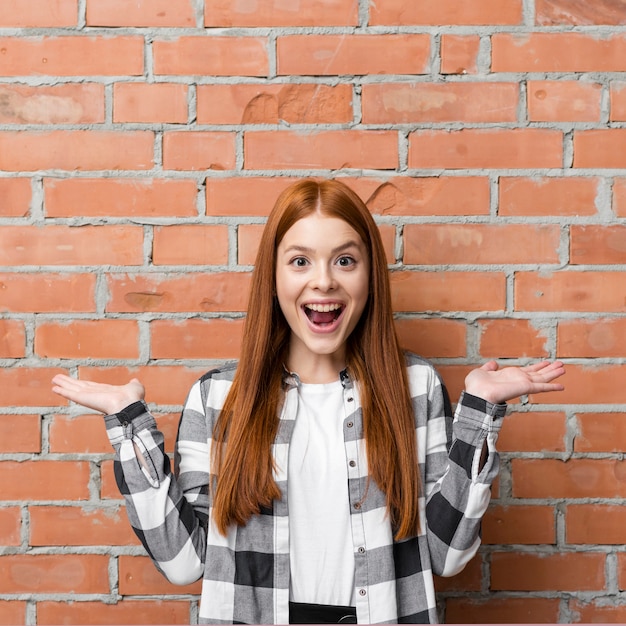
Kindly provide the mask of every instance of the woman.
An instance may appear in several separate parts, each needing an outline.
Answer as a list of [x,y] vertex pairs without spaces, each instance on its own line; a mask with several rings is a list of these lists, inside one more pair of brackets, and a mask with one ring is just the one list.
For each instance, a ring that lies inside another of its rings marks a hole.
[[455,575],[478,550],[480,521],[489,503],[490,486],[499,469],[495,443],[508,400],[523,394],[563,389],[555,380],[565,372],[560,362],[499,369],[494,361],[469,373],[453,420],[443,382],[429,363],[400,349],[394,330],[387,265],[378,230],[362,200],[339,181],[302,180],[280,195],[264,229],[254,270],[240,362],[207,373],[191,389],[182,413],[176,449],[176,473],[171,471],[161,435],[143,400],[143,388],[137,379],[118,387],[55,376],[54,389],[59,395],[104,413],[108,434],[117,454],[116,473],[132,525],[158,568],[174,583],[186,584],[203,577],[200,623],[420,623],[437,621],[433,575]]

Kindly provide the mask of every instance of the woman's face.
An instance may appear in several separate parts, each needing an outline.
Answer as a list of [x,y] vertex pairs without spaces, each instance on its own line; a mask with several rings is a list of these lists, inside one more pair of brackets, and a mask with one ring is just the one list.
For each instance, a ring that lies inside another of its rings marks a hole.
[[291,331],[288,368],[299,373],[323,364],[334,366],[335,370],[345,368],[345,344],[360,318],[368,299],[370,262],[366,247],[357,232],[343,219],[325,216],[316,212],[296,222],[285,234],[277,249],[276,268],[276,291],[279,305]]

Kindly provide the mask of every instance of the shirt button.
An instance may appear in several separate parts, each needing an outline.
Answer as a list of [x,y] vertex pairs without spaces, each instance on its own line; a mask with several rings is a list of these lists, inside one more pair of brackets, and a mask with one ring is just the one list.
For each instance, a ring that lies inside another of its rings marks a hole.
[[356,466],[356,462],[354,460],[350,460],[349,462],[349,466],[351,467],[355,467]]
[[353,505],[355,510],[356,508],[357,510],[361,508],[361,503],[359,502],[357,502]]
[[353,402],[354,398],[352,397],[350,397],[346,400],[349,402]]
[[366,589],[360,589],[359,591],[359,595],[364,596],[367,594],[367,593]]
[[347,423],[347,427],[350,428],[352,428],[354,424],[351,420],[350,422]]
[[364,554],[365,552],[365,548],[361,546],[361,547],[358,548],[358,551],[360,554]]

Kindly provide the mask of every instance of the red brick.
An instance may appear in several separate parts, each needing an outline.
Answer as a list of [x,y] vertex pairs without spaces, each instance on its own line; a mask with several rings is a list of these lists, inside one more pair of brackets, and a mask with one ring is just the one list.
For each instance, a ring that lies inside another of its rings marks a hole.
[[86,14],[86,26],[97,26],[120,27],[126,26],[143,27],[195,27],[196,23],[193,0],[136,0],[130,3],[125,0],[88,0]]
[[100,624],[191,624],[189,601],[135,600],[123,599],[114,604],[93,601],[69,602],[38,601],[37,606],[37,624],[42,625],[54,625],[63,623],[67,625]]
[[593,4],[580,0],[537,0],[535,5],[536,21],[538,25],[550,26],[555,25],[620,25],[626,23],[626,9],[622,3],[609,0],[594,0]]
[[420,34],[344,35],[327,35],[307,34],[279,37],[277,41],[277,74],[282,75],[315,75],[319,76],[348,75],[396,74],[424,74],[429,70],[430,39],[428,35]]
[[351,0],[302,0],[296,5],[268,0],[246,4],[233,2],[229,0],[211,0],[205,4],[205,27],[267,27],[296,26],[358,26],[358,5]]
[[499,181],[499,215],[504,216],[518,215],[523,216],[541,216],[546,215],[569,216],[594,215],[598,213],[595,204],[599,189],[599,178],[593,177],[535,177],[531,178],[519,177],[501,177]]
[[0,580],[0,594],[56,594],[61,593],[84,594],[109,593],[108,567],[109,555],[81,554],[62,555],[58,554],[48,554],[32,555],[19,554],[0,556],[0,567],[4,573]]
[[164,437],[164,444],[166,453],[168,453],[173,461],[175,445],[178,433],[178,428],[180,420],[180,412],[163,414],[156,414],[152,413],[157,421],[157,425]]
[[626,366],[619,364],[601,364],[597,366],[582,366],[567,364],[566,373],[561,380],[565,387],[565,391],[544,393],[537,397],[540,402],[548,404],[555,403],[580,404],[597,404],[624,403],[626,399],[626,391],[623,386],[616,385],[615,381],[622,380],[622,376],[626,375]]
[[26,601],[8,600],[0,600],[0,624],[12,625],[23,624],[27,624],[27,620],[26,615],[27,605]]
[[497,505],[489,507],[483,519],[482,526],[484,544],[556,544],[556,512],[553,506],[518,505],[514,506],[507,506]]
[[102,414],[89,414],[79,416],[55,415],[50,423],[49,432],[49,445],[51,453],[67,453],[108,454],[113,451],[107,435]]
[[467,375],[473,369],[483,364],[478,362],[477,364],[457,365],[446,365],[438,364],[437,368],[444,381],[449,393],[451,399],[454,403],[458,399],[465,386],[464,382]]
[[197,215],[196,203],[198,191],[196,182],[192,180],[178,179],[116,179],[76,178],[62,179],[44,178],[45,212],[48,217],[70,217],[77,216],[86,217],[101,216],[124,217],[151,217],[155,216],[188,217]]
[[17,76],[132,76],[141,76],[144,71],[144,41],[142,37],[134,36],[102,37],[81,35],[83,36],[11,37],[0,37],[0,48],[3,56],[2,73],[4,77]]
[[599,38],[594,35],[568,32],[561,33],[539,32],[540,33],[520,34],[497,33],[491,36],[492,50],[492,72],[619,72],[626,70],[626,38],[620,35]]
[[512,459],[511,464],[513,498],[623,498],[626,493],[625,479],[626,475],[626,462],[613,459],[593,459],[582,458],[565,461],[554,459]]
[[330,85],[309,83],[305,84],[229,84],[197,85],[197,121],[201,124],[277,124],[282,121],[292,124],[304,124],[347,123],[353,120],[352,101],[352,87],[346,84]]
[[219,265],[228,263],[228,227],[224,225],[206,225],[190,224],[159,227],[154,229],[153,252],[153,265]]
[[618,589],[622,590],[626,589],[626,559],[624,553],[617,553],[618,565]]
[[579,601],[572,598],[569,602],[569,611],[572,616],[573,623],[626,623],[626,607],[622,605],[610,604],[603,605],[601,600],[588,602]]
[[238,254],[237,263],[240,265],[254,265],[260,241],[264,228],[264,224],[239,224],[237,231],[237,248]]
[[530,121],[567,122],[600,122],[601,108],[602,85],[598,83],[575,81],[552,80],[554,81],[528,81],[527,85],[528,97],[528,116]]
[[143,260],[143,227],[130,225],[86,226],[77,227],[67,226],[48,226],[37,228],[30,226],[3,226],[0,230],[0,264],[5,266],[44,265],[98,265],[103,264],[126,265],[140,265]]
[[463,357],[467,355],[466,338],[466,325],[464,321],[445,319],[405,319],[396,319],[395,325],[401,345],[405,348],[427,358],[445,358]]
[[557,357],[562,358],[572,357],[577,358],[583,357],[594,358],[608,357],[619,358],[626,358],[626,319],[619,318],[615,319],[608,318],[591,320],[577,319],[560,321],[557,330]]
[[626,168],[626,128],[613,128],[609,129],[597,129],[585,131],[574,131],[574,161],[573,166],[577,168]]
[[616,178],[614,182],[613,191],[613,206],[618,217],[626,217],[626,178]]
[[447,224],[407,224],[404,228],[404,263],[421,265],[490,264],[518,264],[559,263],[558,251],[560,240],[560,231],[558,226],[548,225],[500,225],[474,224]]
[[435,589],[437,593],[445,592],[472,591],[481,591],[482,573],[481,569],[482,561],[480,554],[470,560],[461,572],[452,577],[446,577],[434,576]]
[[234,273],[203,273],[169,277],[162,274],[130,275],[108,275],[108,285],[111,296],[107,306],[107,311],[112,313],[127,312],[189,312],[246,311],[247,307],[250,277],[249,273]]
[[29,213],[31,197],[31,181],[27,178],[0,178],[0,216],[5,217],[24,217]]
[[472,35],[461,35],[443,34],[441,37],[440,49],[441,61],[440,72],[443,74],[476,74],[478,71],[478,56],[480,49],[480,37]]
[[[32,0],[28,2],[13,3],[7,2],[0,3],[0,27],[5,28],[69,27],[78,25],[78,0]],[[0,623],[10,623],[4,622],[0,618]]]
[[390,275],[394,311],[401,312],[450,311],[473,311],[500,310],[504,308],[506,287],[504,274],[497,272],[405,272],[394,272]]
[[212,216],[268,216],[279,194],[297,179],[279,176],[269,177],[206,178],[206,214]]
[[26,501],[41,500],[45,501],[70,499],[75,500],[86,500],[89,496],[89,466],[88,462],[54,460],[56,461],[0,461],[0,481],[3,486],[0,496],[3,500],[22,500]]
[[474,83],[382,83],[366,84],[362,86],[362,105],[363,123],[370,124],[445,122],[465,122],[470,123],[485,122],[512,122],[516,121],[519,92],[518,84],[513,83]]
[[519,272],[515,274],[515,309],[519,311],[527,311],[626,312],[626,302],[623,297],[623,286],[626,280],[626,276],[623,272],[597,271],[572,271],[548,273]]
[[398,146],[397,133],[390,131],[366,130],[341,130],[337,131],[304,131],[300,132],[252,131],[246,132],[244,136],[244,164],[246,169],[331,169],[354,168],[393,169],[398,166]]
[[266,39],[242,36],[234,37],[221,37],[217,36],[197,37],[192,36],[169,40],[157,40],[153,42],[154,72],[158,75],[262,76],[267,76],[269,69],[269,63]]
[[183,322],[164,320],[153,320],[150,325],[151,337],[151,354],[152,358],[201,359],[211,358],[220,359],[234,359],[239,357],[243,330],[243,319],[212,319],[208,320],[196,319],[190,319]]
[[48,85],[32,87],[21,85],[0,85],[0,98],[3,104],[0,110],[0,124],[61,124],[100,123],[104,122],[104,86],[92,83]]
[[388,264],[394,264],[396,261],[395,247],[396,239],[396,228],[394,225],[386,224],[378,224],[378,228],[381,235],[386,257]]
[[610,85],[610,121],[626,121],[626,82],[612,81]]
[[45,358],[54,358],[77,359],[85,358],[94,359],[139,359],[139,330],[136,320],[110,320],[73,320],[69,322],[46,322],[38,324],[35,334],[35,354]]
[[20,320],[4,319],[0,319],[0,358],[21,358],[25,356],[26,342],[26,337],[24,323]]
[[450,131],[446,130],[426,130],[413,132],[409,137],[409,168],[446,168],[453,169],[476,168],[561,168],[563,151],[562,142],[562,132],[554,130],[539,128],[529,129],[466,129]]
[[553,554],[532,554],[508,552],[497,552],[492,554],[491,573],[491,590],[526,591],[598,591],[603,589],[605,584],[605,565],[606,555],[588,552]]
[[626,424],[623,413],[585,413],[581,412],[576,414],[577,428],[577,433],[574,439],[574,452],[606,452],[621,453],[623,449],[623,436],[626,436]]
[[163,142],[163,168],[173,170],[226,170],[235,168],[235,133],[224,132],[176,131],[164,133]]
[[50,169],[69,170],[91,170],[124,169],[137,170],[150,169],[153,164],[153,133],[145,131],[129,131],[58,130],[37,132],[31,131],[12,131],[0,132],[0,169],[8,171],[29,171]]
[[74,506],[29,506],[30,530],[29,546],[94,546],[98,545],[117,546],[138,545],[139,542],[129,523],[124,507],[91,508],[85,509]]
[[560,598],[543,598],[527,597],[519,598],[513,597],[509,598],[489,597],[486,601],[452,597],[446,599],[446,623],[508,624],[513,623],[529,624],[534,623],[558,623],[560,614]]
[[488,177],[444,176],[435,177],[415,177],[371,178],[346,179],[347,183],[357,192],[366,203],[371,212],[378,215],[419,216],[446,215],[489,215],[490,191]]
[[57,374],[67,372],[59,368],[37,368],[17,367],[15,368],[0,368],[0,406],[11,407],[15,406],[22,407],[55,406],[59,404],[60,397],[52,392],[50,381]]
[[428,25],[439,26],[443,24],[466,25],[516,25],[522,23],[522,0],[514,0],[502,3],[497,0],[474,0],[470,2],[459,3],[454,0],[439,0],[435,2],[428,0],[413,0],[409,3],[402,0],[370,0],[370,25]]
[[165,577],[158,571],[148,557],[136,557],[123,555],[118,558],[119,576],[119,594],[124,595],[163,595],[200,594],[201,581],[187,585],[176,585],[169,583]]
[[113,121],[119,123],[184,123],[188,122],[187,86],[175,83],[116,83],[113,88]]
[[0,288],[3,294],[3,310],[11,312],[86,312],[95,310],[94,294],[95,284],[95,276],[87,274],[46,274],[2,273],[0,277]]
[[626,511],[623,506],[614,505],[588,504],[575,505],[571,504],[566,507],[565,518],[565,539],[568,544],[600,544],[621,545],[626,543]]
[[41,450],[41,419],[40,415],[30,414],[8,415],[2,414],[0,417],[0,453],[39,453]]
[[[138,378],[146,388],[146,402],[162,405],[182,405],[191,387],[200,377],[206,373],[206,368],[202,367],[193,368],[189,367],[157,365],[159,366],[144,366],[132,368],[118,367],[79,367],[79,379],[90,380],[111,384],[125,384],[132,378]],[[211,358],[210,352],[207,348],[208,358]]]
[[100,490],[99,497],[107,502],[114,501],[118,501],[123,502],[123,498],[118,488],[114,473],[114,468],[113,461],[103,460],[100,464],[100,473],[99,477],[100,485]]
[[481,356],[488,358],[514,358],[527,357],[544,358],[548,356],[548,351],[546,347],[547,337],[543,329],[534,326],[531,320],[519,319],[485,319],[479,321],[480,345],[479,352]]
[[504,421],[498,439],[497,448],[502,452],[566,452],[567,425],[565,413],[559,412],[529,412],[517,413],[509,413]]
[[[19,546],[21,543],[21,526],[22,528],[21,509],[18,507],[0,507],[0,543],[4,546]],[[2,608],[0,605],[0,624],[6,623],[2,619]]]

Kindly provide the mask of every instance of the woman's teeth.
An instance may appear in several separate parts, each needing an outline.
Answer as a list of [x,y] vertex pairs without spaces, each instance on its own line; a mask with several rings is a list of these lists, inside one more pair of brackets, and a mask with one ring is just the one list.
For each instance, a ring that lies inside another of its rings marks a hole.
[[341,304],[306,304],[305,307],[313,311],[318,312],[329,312],[337,310],[341,308]]

